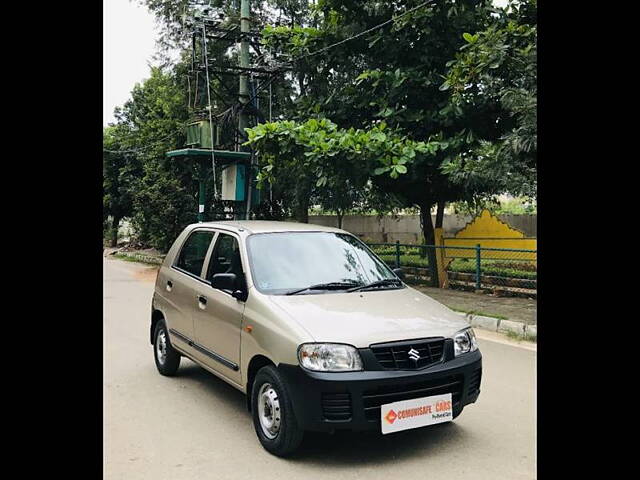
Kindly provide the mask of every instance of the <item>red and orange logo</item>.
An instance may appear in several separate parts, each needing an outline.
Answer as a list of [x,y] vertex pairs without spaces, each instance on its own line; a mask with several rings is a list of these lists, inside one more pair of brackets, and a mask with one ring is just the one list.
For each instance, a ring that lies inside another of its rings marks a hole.
[[397,415],[396,413],[392,408],[387,414],[385,417],[386,421],[390,424],[393,424],[397,417]]

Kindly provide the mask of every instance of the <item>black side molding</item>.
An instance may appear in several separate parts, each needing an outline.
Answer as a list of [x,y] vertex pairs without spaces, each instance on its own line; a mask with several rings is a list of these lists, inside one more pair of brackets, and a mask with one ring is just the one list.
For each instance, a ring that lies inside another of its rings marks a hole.
[[184,335],[174,329],[170,329],[170,333],[171,333],[187,344],[195,349],[234,371],[239,371],[239,366],[235,363],[216,353],[208,349],[203,346],[198,344]]

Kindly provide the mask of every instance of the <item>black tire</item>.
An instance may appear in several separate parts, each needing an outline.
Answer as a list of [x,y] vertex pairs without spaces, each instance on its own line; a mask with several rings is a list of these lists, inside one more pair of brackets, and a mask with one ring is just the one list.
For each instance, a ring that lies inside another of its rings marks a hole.
[[[287,384],[274,366],[265,366],[258,371],[251,389],[251,402],[254,427],[260,442],[265,449],[276,456],[284,457],[294,452],[299,447],[305,433],[298,425],[292,406]],[[260,418],[260,411],[258,403],[260,393],[263,386],[267,387],[269,384],[277,395],[277,400],[279,407],[279,416],[280,425],[275,438],[269,438],[263,428]]]
[[[174,376],[179,368],[181,356],[172,346],[169,337],[165,321],[162,319],[157,322],[154,334],[154,341],[153,348],[155,364],[160,374],[166,376]],[[165,348],[164,362],[160,356],[158,345],[160,336],[164,334]]]

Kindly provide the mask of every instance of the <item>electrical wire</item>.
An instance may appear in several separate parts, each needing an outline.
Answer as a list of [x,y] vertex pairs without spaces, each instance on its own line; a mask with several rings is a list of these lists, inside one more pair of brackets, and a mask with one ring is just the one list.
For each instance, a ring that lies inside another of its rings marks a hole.
[[[134,149],[114,150],[104,149],[103,147],[103,152],[110,153],[134,153],[146,150],[161,143],[177,133],[179,131],[173,131],[164,137],[153,143],[139,148]],[[182,129],[186,124],[181,127]]]
[[291,63],[296,60],[300,60],[309,57],[313,56],[350,41],[365,35],[371,32],[383,27],[388,24],[392,23],[409,14],[435,1],[436,0],[428,0],[419,5],[408,10],[384,22],[350,37],[312,52],[299,56],[287,63]]
[[[428,0],[388,20],[357,34],[312,52],[298,56],[286,63],[291,64],[295,61],[314,56],[355,39],[359,38],[398,20],[403,17],[435,1],[436,0]],[[213,146],[213,120],[210,96],[210,83],[207,67],[206,71],[207,83],[208,105],[212,146],[211,150],[214,181],[214,195],[217,196],[217,188],[215,180],[215,156]],[[160,143],[178,132],[173,132],[155,143],[137,149],[123,150],[111,150],[103,149],[104,152],[113,153],[133,153],[145,150]],[[229,112],[236,114],[239,106],[242,111],[246,105],[233,105],[221,113],[216,115],[216,118],[226,117],[227,121]],[[258,87],[247,103],[248,105],[253,101],[260,91],[267,87],[271,90],[271,84],[277,75],[273,75],[266,84]],[[205,61],[205,65],[208,65],[206,46],[206,28],[203,23],[203,36]]]

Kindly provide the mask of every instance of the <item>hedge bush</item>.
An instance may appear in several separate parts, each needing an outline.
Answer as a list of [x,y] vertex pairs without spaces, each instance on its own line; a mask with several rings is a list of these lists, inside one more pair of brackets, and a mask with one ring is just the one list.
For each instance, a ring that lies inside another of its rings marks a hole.
[[[496,276],[501,277],[533,280],[537,279],[536,265],[532,262],[519,262],[488,260],[482,260],[482,275]],[[454,259],[448,267],[449,271],[464,273],[476,273],[476,265],[475,260],[469,259]],[[419,254],[409,255],[400,255],[400,266],[412,267],[429,268],[428,259],[421,257]],[[383,261],[393,268],[395,267],[396,256],[394,249],[394,254],[378,254]]]

